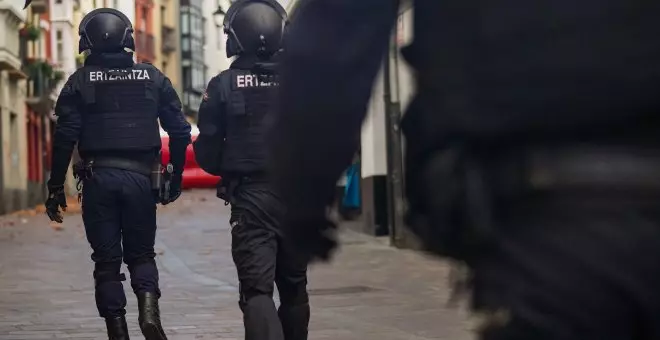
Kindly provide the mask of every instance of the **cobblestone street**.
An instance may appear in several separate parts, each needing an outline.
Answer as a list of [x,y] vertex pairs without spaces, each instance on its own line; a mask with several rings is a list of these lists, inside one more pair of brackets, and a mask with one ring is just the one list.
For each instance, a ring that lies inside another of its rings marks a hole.
[[[466,311],[446,307],[449,291],[447,287],[448,265],[415,252],[398,250],[387,245],[388,241],[346,231],[342,234],[343,247],[331,265],[315,265],[310,272],[310,294],[312,309],[310,339],[416,340],[431,339],[471,340],[467,330]],[[98,317],[94,301],[91,252],[85,239],[80,214],[65,215],[65,223],[60,226],[50,225],[45,214],[24,213],[0,217],[0,340],[17,339],[106,339],[103,320]],[[242,318],[237,303],[237,279],[231,258],[228,219],[229,209],[216,199],[212,191],[199,190],[185,193],[174,205],[159,208],[159,229],[156,243],[163,295],[161,305],[164,325],[170,340],[211,339],[243,339]],[[137,324],[136,302],[127,280],[124,284],[127,293],[129,328],[134,339],[142,339]]]

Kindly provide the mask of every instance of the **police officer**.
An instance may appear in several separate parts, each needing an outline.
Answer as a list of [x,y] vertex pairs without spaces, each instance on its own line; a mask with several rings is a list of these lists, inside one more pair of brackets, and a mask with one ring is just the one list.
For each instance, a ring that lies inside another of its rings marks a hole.
[[69,77],[56,103],[55,113],[58,117],[53,143],[52,173],[48,185],[47,213],[51,220],[61,223],[63,218],[58,208],[66,209],[66,201],[63,188],[66,173],[76,142],[82,162],[73,171],[82,183],[82,212],[87,238],[93,250],[95,290],[96,303],[100,316],[105,318],[109,338],[113,340],[129,340],[125,317],[126,299],[121,281],[126,279],[120,272],[122,260],[127,264],[133,290],[138,300],[140,329],[147,340],[166,340],[160,320],[158,302],[160,295],[154,249],[156,226],[156,206],[160,196],[156,195],[160,188],[152,186],[151,173],[155,166],[154,182],[158,182],[161,144],[158,119],[170,136],[171,163],[173,168],[167,200],[160,200],[163,205],[177,200],[181,191],[181,177],[185,160],[185,150],[190,141],[190,126],[184,118],[180,101],[169,79],[151,64],[133,62],[133,55],[124,49],[134,50],[133,29],[131,23],[125,15],[115,9],[103,8],[94,10],[84,17],[80,25],[80,52],[89,51],[83,67]]
[[[240,284],[240,296],[239,305],[244,315],[245,338],[249,340],[278,339],[296,340],[306,339],[310,313],[306,288],[306,263],[292,253],[287,244],[282,238],[278,221],[284,210],[278,194],[273,191],[265,172],[266,146],[263,139],[267,119],[274,106],[274,97],[278,84],[274,56],[280,50],[283,33],[287,21],[285,11],[277,2],[269,0],[239,0],[230,7],[224,19],[224,30],[228,34],[227,57],[238,56],[231,66],[210,81],[199,111],[199,135],[194,144],[196,158],[201,168],[223,177],[218,196],[231,203],[232,252]],[[272,299],[275,284],[277,284],[281,304],[277,310]]]
[[[465,262],[472,270],[473,307],[487,315],[482,330],[482,339],[658,339],[660,332],[660,217],[657,209],[660,202],[659,87],[659,2],[579,0],[556,0],[495,2],[414,0],[415,41],[402,52],[417,74],[417,93],[402,121],[406,142],[406,181],[410,227],[433,253]],[[333,235],[325,211],[335,183],[360,143],[345,136],[358,136],[375,77],[384,60],[398,11],[399,0],[363,0],[358,1],[302,0],[292,22],[282,61],[280,107],[272,136],[274,177],[286,205],[300,208],[288,210],[286,219],[299,248],[313,258],[327,258],[333,248]]]

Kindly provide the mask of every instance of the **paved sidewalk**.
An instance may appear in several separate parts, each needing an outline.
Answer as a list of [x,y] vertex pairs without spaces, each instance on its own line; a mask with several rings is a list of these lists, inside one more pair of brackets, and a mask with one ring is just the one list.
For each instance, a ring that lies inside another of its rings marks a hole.
[[[343,235],[343,247],[331,265],[316,265],[311,269],[310,282],[312,313],[310,339],[418,340],[431,339],[465,340],[472,338],[467,331],[466,314],[463,310],[445,308],[449,292],[446,285],[448,269],[446,264],[410,251],[397,250],[388,246],[386,241],[346,231]],[[45,215],[25,213],[0,217],[0,340],[19,339],[106,339],[103,320],[98,317],[94,303],[91,252],[85,239],[80,214],[68,214],[62,227],[50,225]],[[163,321],[170,340],[215,339],[243,339],[242,319],[237,303],[237,279],[231,258],[227,208],[216,199],[212,191],[186,191],[181,199],[172,205],[159,208],[159,228],[157,247],[163,295],[161,302]],[[136,302],[126,281],[125,286],[129,302],[129,328],[134,339],[142,339],[137,324]]]

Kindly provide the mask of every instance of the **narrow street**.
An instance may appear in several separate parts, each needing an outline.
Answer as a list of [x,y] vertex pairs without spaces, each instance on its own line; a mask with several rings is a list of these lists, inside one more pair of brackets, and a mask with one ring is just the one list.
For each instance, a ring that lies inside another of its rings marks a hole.
[[[312,309],[310,339],[416,340],[431,339],[471,340],[467,322],[467,313],[462,309],[446,307],[449,291],[447,285],[448,265],[415,252],[399,250],[389,247],[386,241],[347,231],[342,234],[343,247],[331,265],[315,265],[310,271],[310,294]],[[61,339],[106,339],[104,321],[98,317],[94,302],[91,253],[85,238],[80,215],[76,212],[66,215],[64,224],[58,226],[50,224],[45,214],[24,212],[0,217],[0,340]],[[243,339],[242,318],[237,303],[237,280],[230,253],[229,209],[216,199],[212,190],[186,191],[182,198],[171,206],[159,207],[159,231],[156,243],[163,295],[161,306],[164,325],[170,340],[213,339]],[[129,328],[134,339],[142,339],[137,324],[136,302],[126,281],[124,285],[127,293]]]

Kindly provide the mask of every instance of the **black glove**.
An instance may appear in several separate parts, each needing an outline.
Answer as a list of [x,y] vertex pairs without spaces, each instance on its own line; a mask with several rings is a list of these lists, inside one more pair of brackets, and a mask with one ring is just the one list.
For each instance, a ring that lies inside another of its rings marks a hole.
[[48,185],[48,192],[49,190],[48,198],[45,202],[46,212],[51,221],[54,221],[58,223],[63,223],[63,218],[62,214],[59,210],[60,206],[62,209],[62,211],[66,211],[67,206],[66,201],[66,197],[64,191],[64,186],[60,185],[54,186]]
[[182,175],[180,174],[173,174],[169,180],[169,191],[167,187],[168,181],[166,180],[164,184],[163,190],[163,194],[161,196],[161,204],[166,205],[173,202],[178,199],[181,195]]

